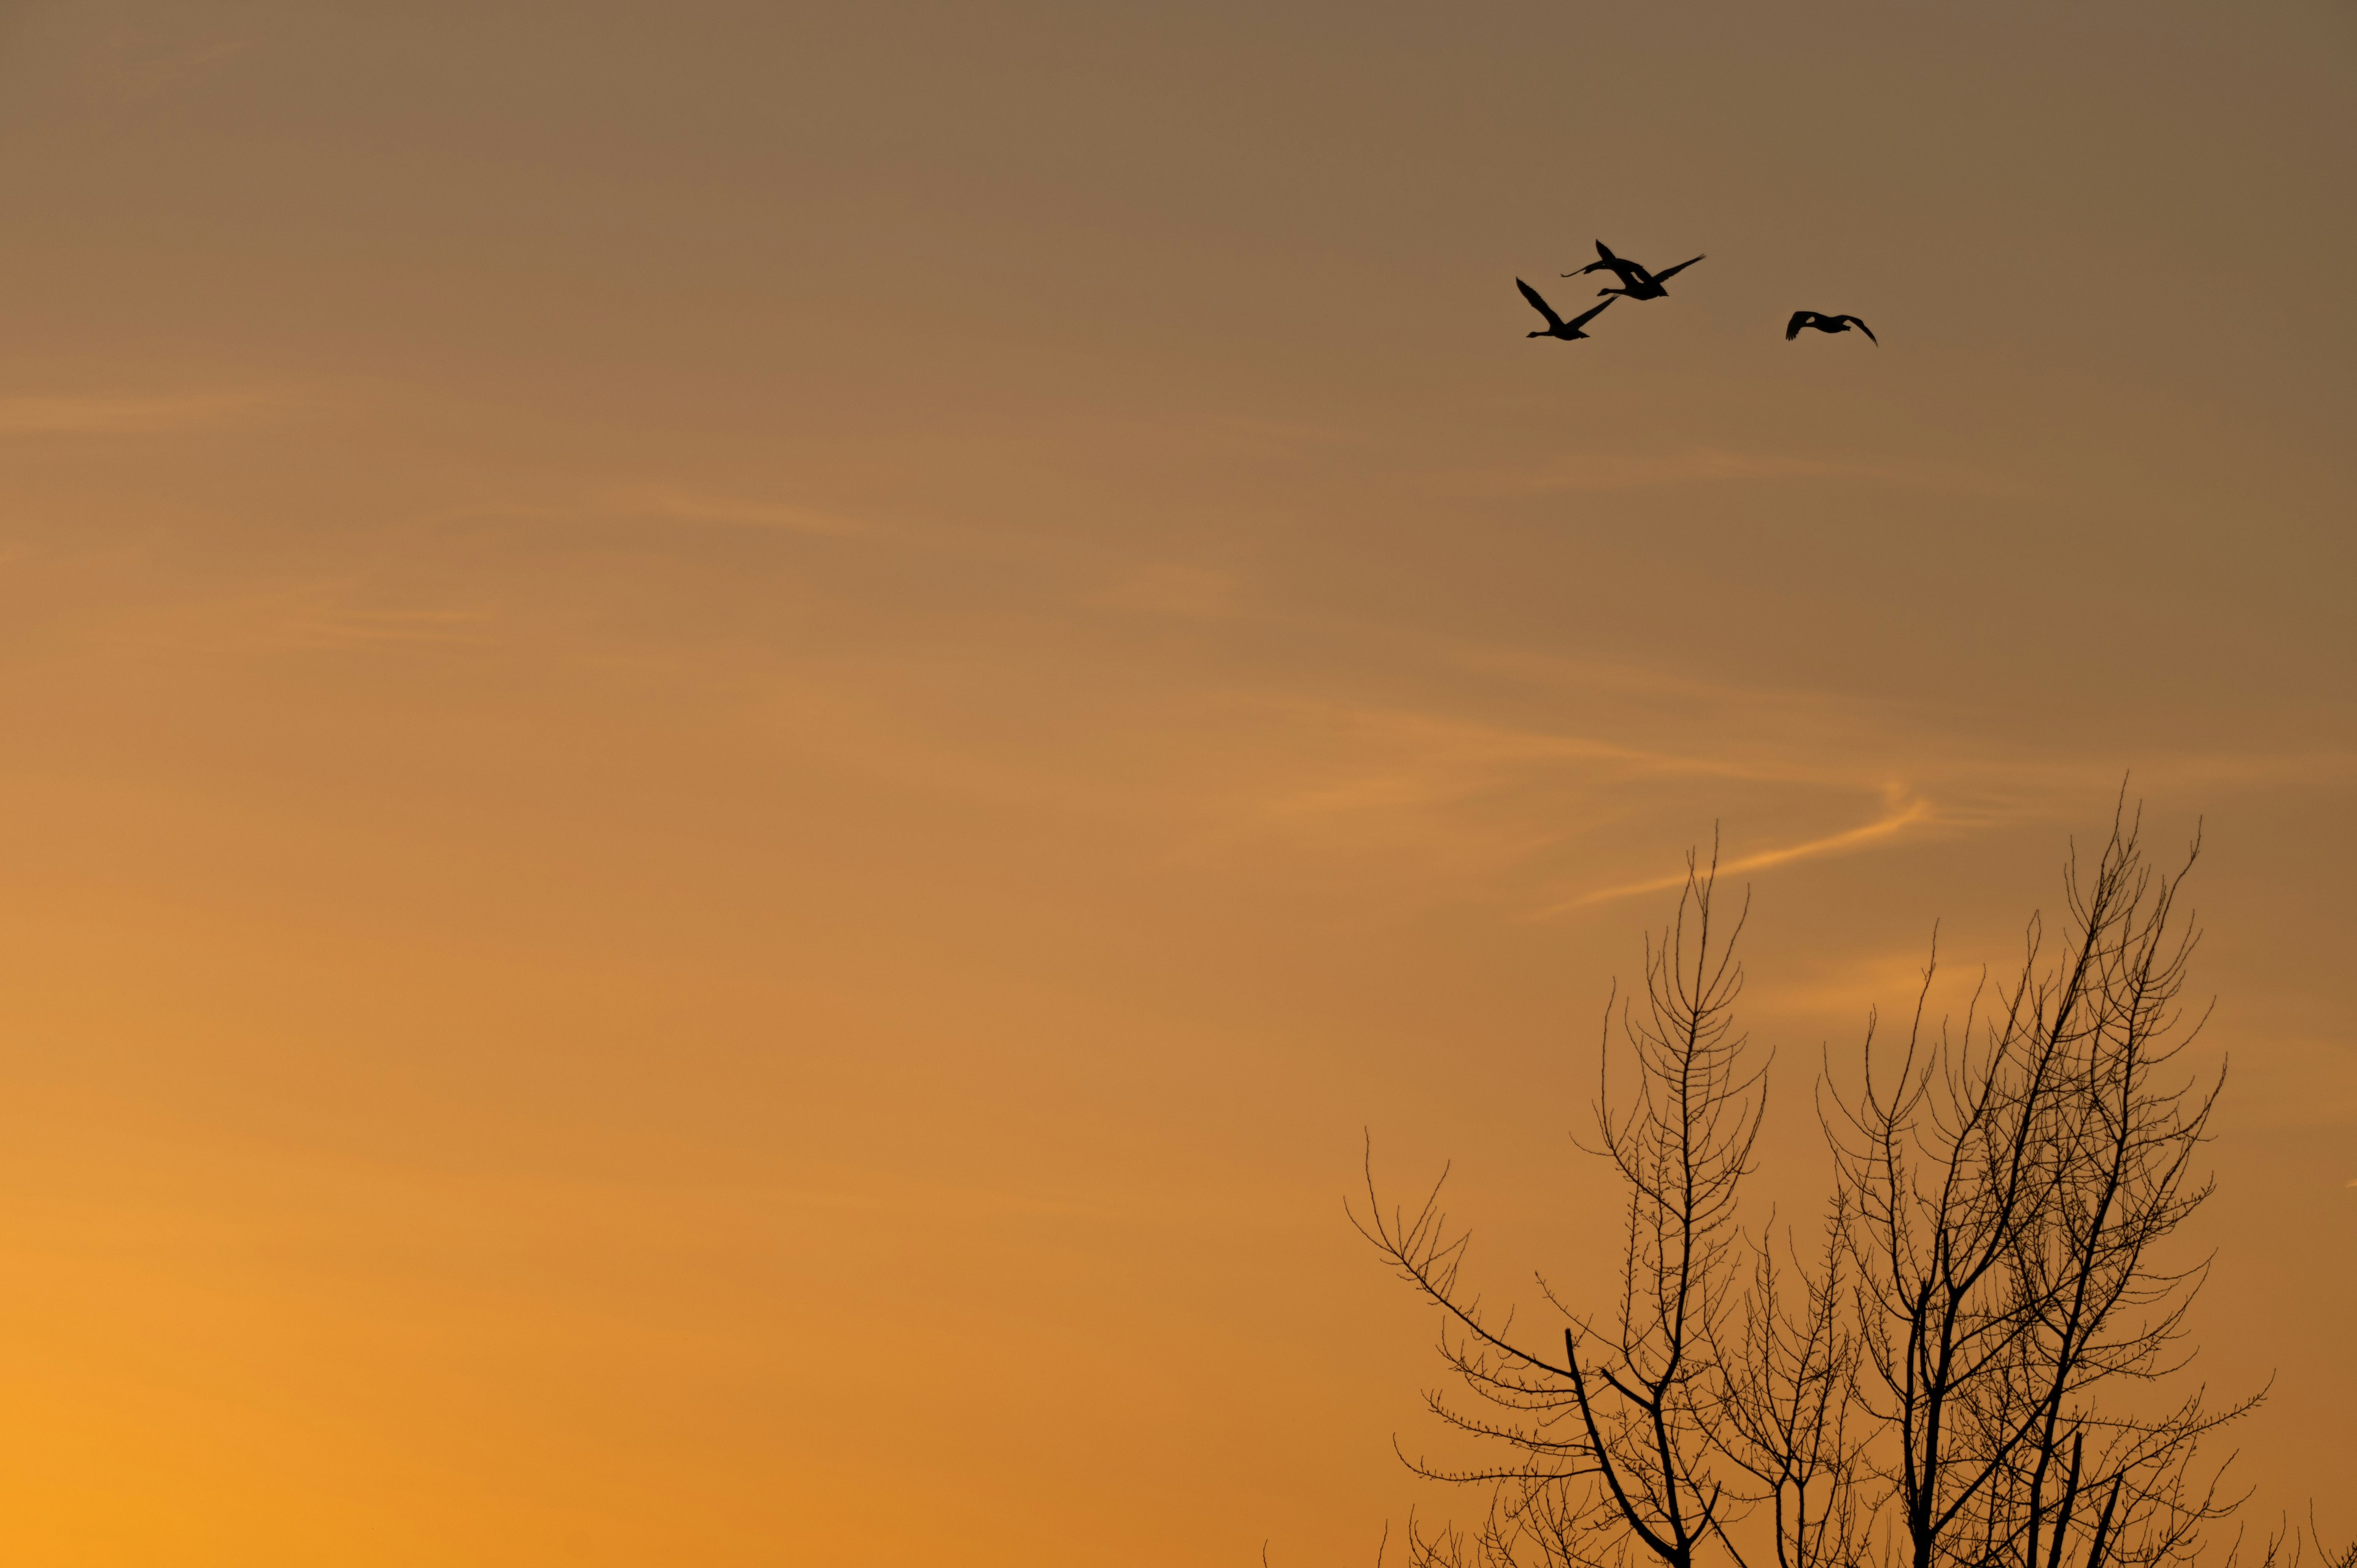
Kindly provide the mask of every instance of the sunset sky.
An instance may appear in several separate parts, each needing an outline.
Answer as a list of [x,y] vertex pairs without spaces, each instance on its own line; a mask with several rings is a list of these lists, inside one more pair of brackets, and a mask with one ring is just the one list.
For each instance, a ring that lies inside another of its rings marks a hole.
[[[2255,1522],[2287,1509],[2357,1535],[2357,13],[2347,0],[1900,0],[1637,5],[839,0],[25,0],[0,11],[0,1562],[29,1565],[1186,1565],[1369,1563],[1386,1520],[1452,1507],[1393,1456],[1424,1441],[1434,1324],[1344,1219],[1363,1149],[1403,1190],[1449,1161],[1485,1284],[1606,1290],[1610,1189],[1576,1149],[1608,989],[1636,975],[1687,847],[1713,835],[1753,897],[1745,1021],[1780,1056],[1755,1214],[1808,1215],[1826,1185],[1808,1079],[1912,992],[1934,927],[1955,984],[2007,961],[2127,778],[2163,860],[2201,827],[2203,1065],[2233,1060],[2212,1154],[2220,1188],[2178,1255],[2219,1257],[2196,1324],[2213,1390],[2276,1389],[2238,1437]],[[1662,300],[1615,305],[1578,344],[1533,340],[1518,274],[1571,311],[1596,239],[1655,265],[1706,252]],[[1881,338],[1781,336],[1794,307],[1857,313]]]

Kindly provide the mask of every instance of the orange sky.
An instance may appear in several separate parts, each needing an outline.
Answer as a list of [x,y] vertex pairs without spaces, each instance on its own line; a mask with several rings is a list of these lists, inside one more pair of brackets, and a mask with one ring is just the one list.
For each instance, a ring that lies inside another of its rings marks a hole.
[[[2357,642],[2350,365],[2357,355],[2357,15],[2337,0],[1644,5],[1008,5],[55,0],[0,7],[0,1555],[12,1564],[1135,1564],[1360,1563],[1420,1492],[1389,1453],[1417,1435],[1432,1325],[1343,1223],[1364,1127],[1402,1184],[1453,1157],[1485,1279],[1576,1278],[1606,1190],[1573,1152],[1604,994],[1674,900],[1657,886],[1716,821],[1754,888],[1749,1025],[1784,1055],[1760,1198],[1806,1205],[1823,1179],[1804,1109],[1808,1064],[1909,992],[1933,921],[1956,968],[2003,961],[2131,768],[2164,850],[2207,819],[2201,967],[2233,1076],[2220,1123],[2202,1365],[2221,1390],[2284,1375],[2242,1441],[2257,1515],[2319,1498],[2343,1538],[2357,1455],[2357,1045],[2345,955],[2357,940]],[[1562,295],[1595,237],[1656,264],[1706,252],[1665,301],[1616,306],[1578,345],[1530,341],[1515,274]],[[1882,337],[1781,338],[1795,306],[1859,313]]]

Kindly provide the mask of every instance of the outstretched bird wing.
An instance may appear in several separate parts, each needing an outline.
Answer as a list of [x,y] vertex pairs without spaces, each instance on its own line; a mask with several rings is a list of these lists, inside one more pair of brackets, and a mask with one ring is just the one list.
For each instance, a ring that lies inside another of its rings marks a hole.
[[1699,255],[1667,269],[1652,274],[1652,281],[1657,284],[1663,283],[1677,274],[1706,257]]
[[1561,329],[1565,324],[1543,297],[1525,281],[1516,278],[1517,286],[1525,299],[1545,317],[1551,329]]
[[1615,301],[1616,296],[1605,298],[1602,303],[1572,319],[1569,325],[1572,329],[1577,330],[1597,316]]
[[1788,341],[1794,340],[1799,331],[1812,324],[1817,313],[1806,309],[1795,311],[1788,321],[1784,336]]
[[1637,263],[1616,256],[1601,240],[1595,242],[1600,260],[1589,263],[1574,273],[1560,274],[1566,277],[1584,275],[1600,270],[1611,270],[1625,286],[1631,285],[1645,274],[1642,267]]
[[1878,347],[1878,339],[1863,320],[1854,316],[1844,315],[1836,319],[1855,326]]

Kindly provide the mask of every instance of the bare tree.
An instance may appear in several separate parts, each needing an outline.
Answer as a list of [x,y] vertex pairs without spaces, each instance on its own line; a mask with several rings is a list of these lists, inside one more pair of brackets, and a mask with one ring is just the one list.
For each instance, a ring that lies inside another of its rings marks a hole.
[[1874,1515],[1859,1486],[1874,1426],[1860,1404],[1857,1380],[1864,1342],[1852,1316],[1853,1289],[1846,1272],[1847,1233],[1846,1204],[1837,1193],[1813,1271],[1794,1251],[1789,1268],[1780,1267],[1770,1238],[1754,1258],[1751,1286],[1737,1315],[1741,1329],[1738,1342],[1716,1353],[1725,1381],[1712,1441],[1753,1483],[1742,1500],[1766,1504],[1777,1568],[1851,1568],[1869,1555]]
[[1770,1226],[1755,1244],[1739,1227],[1738,1202],[1764,1114],[1766,1062],[1751,1066],[1733,1015],[1744,977],[1734,952],[1749,908],[1714,922],[1715,864],[1692,855],[1674,919],[1647,947],[1643,1006],[1609,1003],[1588,1151],[1609,1163],[1625,1199],[1612,1305],[1598,1314],[1536,1283],[1564,1322],[1561,1354],[1521,1338],[1460,1281],[1470,1233],[1451,1229],[1436,1187],[1414,1214],[1379,1201],[1370,1163],[1362,1234],[1443,1314],[1439,1352],[1461,1390],[1426,1393],[1430,1412],[1490,1457],[1462,1466],[1401,1457],[1420,1476],[1490,1488],[1479,1527],[1406,1533],[1413,1563],[1593,1568],[1650,1562],[1689,1568],[1707,1551],[1749,1568],[1746,1553],[1772,1549],[1776,1568],[2160,1568],[2190,1561],[2241,1500],[2202,1460],[2202,1444],[2265,1395],[2213,1406],[2201,1388],[2167,1392],[2191,1356],[2186,1326],[2209,1262],[2173,1261],[2166,1245],[2212,1190],[2195,1165],[2224,1079],[2190,1075],[2183,1059],[2205,1018],[2182,1004],[2199,933],[2181,895],[2200,845],[2165,875],[2147,864],[2124,798],[2100,854],[2066,869],[2067,929],[2052,946],[2033,917],[2020,964],[2005,984],[1983,980],[1957,1029],[1926,1022],[1937,951],[1901,1047],[1885,1045],[1870,1015],[1857,1087],[1838,1090],[1829,1058],[1817,1100],[1835,1185],[1813,1257]]
[[[1456,1467],[1407,1460],[1420,1476],[1491,1487],[1490,1511],[1477,1533],[1408,1534],[1415,1563],[1616,1564],[1633,1552],[1674,1568],[1689,1568],[1739,1499],[1714,1472],[1713,1421],[1725,1380],[1716,1353],[1741,1261],[1736,1206],[1764,1107],[1763,1070],[1749,1068],[1732,1015],[1743,977],[1734,953],[1747,909],[1715,924],[1715,866],[1692,856],[1674,920],[1646,949],[1644,1010],[1609,1002],[1590,1151],[1609,1162],[1626,1195],[1617,1299],[1602,1321],[1566,1304],[1541,1274],[1536,1287],[1565,1320],[1560,1357],[1516,1342],[1510,1316],[1494,1323],[1458,1277],[1469,1234],[1450,1230],[1437,1185],[1415,1216],[1382,1205],[1369,1168],[1367,1217],[1351,1219],[1405,1278],[1444,1311],[1441,1358],[1478,1403],[1462,1407],[1435,1391],[1426,1404],[1448,1426],[1488,1444],[1498,1461]],[[1626,1104],[1616,1108],[1610,1080],[1615,1019],[1635,1070]]]
[[[2323,1568],[2357,1568],[2357,1541],[2337,1548],[2328,1547],[2315,1520],[2312,1503],[2305,1535],[2286,1518],[2265,1540],[2258,1568],[2301,1568],[2308,1546],[2313,1543]],[[2229,1552],[2225,1568],[2238,1568],[2241,1543],[2238,1538],[2235,1548]]]
[[2201,1026],[2179,1004],[2198,933],[2179,900],[2199,844],[2175,874],[2157,875],[2141,855],[2135,817],[2120,815],[2092,871],[2068,870],[2069,935],[2050,962],[2034,918],[2018,972],[1991,1000],[1985,982],[1956,1036],[1925,1029],[1922,1000],[1894,1069],[1868,1034],[1863,1085],[1852,1097],[1826,1096],[1872,1394],[1867,1406],[1885,1432],[1873,1451],[1900,1517],[1900,1546],[1910,1568],[2105,1568],[2190,1559],[2204,1524],[2226,1516],[2236,1502],[2194,1469],[2201,1439],[2253,1408],[2260,1395],[2213,1410],[2200,1389],[2154,1410],[2119,1398],[2182,1368],[2187,1314],[2208,1266],[2167,1267],[2155,1251],[2212,1192],[2193,1168],[2223,1077],[2197,1084],[2174,1068]]

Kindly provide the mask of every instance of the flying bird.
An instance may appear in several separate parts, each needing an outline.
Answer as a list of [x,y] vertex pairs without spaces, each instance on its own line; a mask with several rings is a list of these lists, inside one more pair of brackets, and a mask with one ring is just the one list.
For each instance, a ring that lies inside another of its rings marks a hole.
[[1530,338],[1549,337],[1569,341],[1588,337],[1581,328],[1613,302],[1609,299],[1566,322],[1559,317],[1543,297],[1525,281],[1516,278],[1517,286],[1525,299],[1543,315],[1548,324],[1546,330],[1527,333]]
[[1616,255],[1600,240],[1596,242],[1600,259],[1571,274],[1560,274],[1566,277],[1579,276],[1600,270],[1610,270],[1620,278],[1621,287],[1600,289],[1599,295],[1620,295],[1637,299],[1665,298],[1667,291],[1663,285],[1669,278],[1706,257],[1699,255],[1658,273],[1650,272],[1640,263]]
[[1793,340],[1804,328],[1830,334],[1845,333],[1854,326],[1878,347],[1878,339],[1862,319],[1851,315],[1830,315],[1810,310],[1797,310],[1790,318],[1784,333],[1787,341]]

